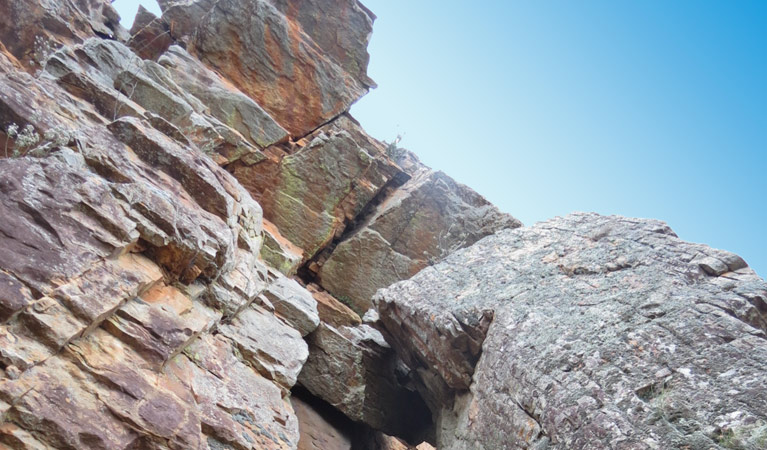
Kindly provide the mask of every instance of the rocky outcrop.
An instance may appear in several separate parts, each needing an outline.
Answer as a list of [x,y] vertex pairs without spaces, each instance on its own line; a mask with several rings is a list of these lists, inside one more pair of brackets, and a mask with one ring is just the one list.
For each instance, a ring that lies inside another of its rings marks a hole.
[[767,366],[767,286],[737,255],[682,241],[662,222],[576,213],[523,229],[501,231],[404,281],[378,293],[376,303],[391,342],[415,373],[422,393],[439,415],[438,440],[440,449],[519,448],[759,448],[764,444],[767,408],[764,386]]
[[680,241],[661,223],[576,214],[525,229],[469,188],[422,164],[411,152],[370,138],[348,112],[349,106],[375,84],[366,75],[368,41],[374,15],[356,0],[160,0],[161,18],[141,9],[129,35],[109,4],[100,0],[0,0],[0,115],[0,393],[0,448],[240,449],[351,448],[379,449],[444,448],[698,448],[759,445],[763,437],[767,289],[738,256]]
[[466,186],[457,183],[443,173],[419,167],[411,179],[385,199],[374,211],[361,228],[338,244],[322,263],[318,275],[323,287],[338,297],[346,299],[361,315],[372,306],[370,299],[377,290],[400,280],[409,278],[422,269],[440,260],[457,249],[473,244],[479,239],[502,229],[519,227],[521,223],[512,217],[499,212],[495,207]]
[[227,0],[223,1],[197,0],[166,1],[159,2],[173,37],[187,42],[193,54],[226,77],[232,83],[262,106],[295,137],[301,137],[344,112],[374,84],[366,75],[368,56],[366,48],[372,29],[373,16],[355,0],[346,0],[328,3],[316,2]]
[[364,134],[357,123],[347,117],[342,117],[297,143],[270,147],[267,151],[267,158],[254,164],[244,161],[233,164],[230,169],[266,211],[265,218],[278,229],[281,236],[302,250],[305,261],[327,246],[344,231],[346,225],[359,215],[363,210],[388,183],[403,172],[385,155],[384,147]]
[[[29,150],[27,156],[0,160],[4,180],[0,185],[2,278],[0,338],[0,413],[3,423],[0,444],[19,448],[295,448],[299,439],[298,426],[288,395],[309,350],[301,336],[319,323],[311,294],[305,291],[299,309],[293,295],[286,295],[284,276],[268,272],[260,259],[262,209],[231,175],[217,165],[163,115],[182,126],[193,113],[181,106],[189,103],[162,86],[162,67],[134,60],[127,48],[114,41],[93,39],[58,50],[47,62],[45,74],[37,79],[19,70],[12,57],[0,54],[0,114],[6,131],[9,123],[33,127],[42,137],[34,150],[20,148],[18,135],[4,134],[2,139],[17,152]],[[146,92],[129,97],[119,92],[119,79],[129,71]],[[258,297],[268,289],[278,309]],[[217,128],[236,135],[237,131],[217,124]]]
[[128,32],[119,25],[120,17],[109,1],[103,0],[29,1],[1,0],[0,8],[4,12],[0,18],[0,41],[11,54],[33,70],[41,69],[50,53],[61,45],[79,43],[95,34],[106,38],[127,39]]
[[[334,279],[338,299],[326,290],[319,272],[337,247],[369,225],[370,219],[393,209],[387,199],[412,191],[410,180],[428,172],[461,197],[432,228],[452,231],[455,216],[474,238],[517,223],[493,209],[471,191],[413,162],[415,157],[370,138],[348,114],[348,107],[373,84],[365,73],[372,14],[355,0],[327,4],[310,1],[164,1],[162,18],[141,9],[129,36],[109,4],[97,0],[56,2],[8,0],[0,26],[0,139],[4,144],[0,202],[0,446],[15,448],[298,448],[299,422],[290,402],[295,383],[333,405],[356,429],[352,447],[409,448],[380,429],[417,443],[434,433],[430,413],[403,373],[407,372],[381,332],[362,322],[362,304],[368,303],[374,282],[355,298],[358,313],[349,308],[342,281]],[[377,286],[412,275],[411,270],[379,280]],[[411,243],[423,237],[420,229],[406,236]]]

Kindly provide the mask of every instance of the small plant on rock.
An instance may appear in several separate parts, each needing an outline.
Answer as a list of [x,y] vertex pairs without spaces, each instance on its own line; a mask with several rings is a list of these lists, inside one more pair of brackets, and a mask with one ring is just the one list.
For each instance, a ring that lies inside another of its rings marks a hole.
[[395,161],[399,161],[406,153],[405,149],[398,146],[402,139],[402,135],[398,135],[394,141],[390,143],[384,142],[386,146],[386,153],[388,157]]
[[[19,131],[19,124],[13,123],[6,127],[5,131],[6,137],[4,148],[6,158],[10,157],[35,156],[39,157],[46,156],[52,150],[58,147],[65,146],[74,140],[77,142],[76,132],[62,126],[51,128],[44,133],[42,139],[33,125],[29,124]],[[9,156],[9,144],[11,139],[15,140],[13,144],[10,148],[11,153]]]
[[18,157],[25,154],[41,140],[33,125],[26,125],[20,132],[18,124],[13,123],[6,127],[5,157],[8,158],[8,145],[10,139],[14,139],[14,144],[11,150],[11,157]]
[[51,41],[42,36],[37,35],[35,39],[33,55],[34,60],[40,68],[38,75],[44,71],[50,57],[57,49],[52,45]]

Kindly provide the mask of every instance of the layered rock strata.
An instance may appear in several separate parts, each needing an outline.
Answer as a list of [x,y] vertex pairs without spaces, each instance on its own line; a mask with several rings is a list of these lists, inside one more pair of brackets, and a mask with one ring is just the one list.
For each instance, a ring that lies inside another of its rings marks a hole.
[[[375,84],[366,75],[368,41],[374,15],[356,1],[162,1],[162,18],[141,9],[129,34],[108,2],[99,0],[57,2],[8,0],[1,8],[10,13],[0,18],[0,142],[4,142],[0,204],[0,445],[12,448],[298,448],[301,437],[290,390],[298,383],[346,415],[365,447],[409,448],[381,430],[417,443],[434,435],[430,412],[403,372],[407,372],[381,332],[361,321],[374,291],[448,255],[441,241],[430,241],[405,269],[371,281],[360,292],[321,270],[338,248],[375,228],[379,216],[410,214],[396,197],[409,197],[427,178],[441,181],[450,197],[420,208],[433,210],[433,232],[459,236],[448,244],[453,249],[516,223],[468,189],[416,162],[415,157],[370,138],[348,113],[349,106]],[[398,254],[424,236],[419,223],[399,246],[389,237],[380,243]],[[359,263],[374,267],[376,256],[359,254]]]
[[736,255],[681,241],[661,222],[578,214],[525,228],[470,189],[423,165],[412,153],[369,137],[349,113],[349,107],[375,84],[366,74],[367,50],[374,15],[356,0],[160,0],[161,18],[141,9],[130,32],[122,29],[110,3],[102,0],[0,0],[0,111],[0,357],[0,448],[240,449],[351,448],[409,449],[425,440],[446,449],[521,448],[760,448],[767,438],[764,389],[767,286]]

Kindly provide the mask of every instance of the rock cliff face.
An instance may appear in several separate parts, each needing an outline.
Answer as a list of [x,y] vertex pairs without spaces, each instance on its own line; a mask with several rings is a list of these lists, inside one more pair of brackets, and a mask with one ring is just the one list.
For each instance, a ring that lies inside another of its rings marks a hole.
[[695,448],[766,448],[767,431],[767,286],[737,255],[682,241],[662,222],[576,213],[527,228],[504,230],[448,257],[445,261],[378,293],[375,301],[392,344],[418,376],[419,390],[437,413],[439,449],[518,448]]
[[767,439],[765,383],[767,364],[767,286],[735,255],[680,241],[662,223],[576,214],[527,229],[464,185],[423,165],[412,153],[370,138],[347,111],[375,83],[365,74],[374,15],[356,0],[161,0],[162,18],[141,9],[130,32],[120,27],[117,14],[105,0],[0,0],[0,201],[0,449],[331,449],[490,448],[706,448],[762,445]]

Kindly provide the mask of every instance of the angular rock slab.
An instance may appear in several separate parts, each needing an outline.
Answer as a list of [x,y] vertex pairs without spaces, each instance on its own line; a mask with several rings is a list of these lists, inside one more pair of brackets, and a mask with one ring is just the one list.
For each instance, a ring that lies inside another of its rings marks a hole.
[[286,277],[278,276],[267,288],[264,293],[265,297],[270,301],[273,306],[276,313],[291,326],[305,336],[316,329],[320,322],[319,314],[317,310],[317,302],[310,292],[295,281]]
[[0,19],[0,41],[14,56],[38,69],[45,64],[45,57],[49,55],[51,50],[62,44],[76,43],[99,34],[119,39],[127,39],[127,31],[120,26],[120,17],[108,1],[99,0],[54,1],[36,0],[0,0],[0,11],[4,11]]
[[[760,440],[767,415],[767,320],[767,285],[734,254],[679,240],[663,222],[575,213],[522,229],[504,230],[448,257],[445,261],[376,294],[376,304],[393,345],[420,376],[433,405],[443,404],[437,442],[441,449],[526,448],[722,448],[735,437],[751,444]],[[711,266],[720,267],[719,275],[711,275]]]
[[263,148],[283,140],[287,137],[287,132],[267,113],[253,100],[236,89],[179,46],[175,45],[169,48],[159,60],[160,64],[169,69],[175,82],[186,91],[197,98],[209,108],[210,114],[248,138],[255,144]]
[[318,130],[310,136],[294,145],[268,148],[269,159],[253,164],[239,162],[229,167],[233,174],[263,207],[265,218],[278,229],[281,236],[303,250],[304,260],[310,258],[342,234],[348,223],[360,215],[364,209],[390,181],[405,175],[385,154],[385,149],[381,144],[364,134],[358,123],[349,117],[343,116]]
[[455,181],[443,173],[420,169],[411,179],[396,190],[376,208],[364,227],[336,246],[319,271],[320,284],[335,296],[347,300],[361,316],[372,305],[370,300],[376,291],[397,281],[409,278],[423,268],[438,261],[457,249],[469,246],[481,238],[502,229],[522,226],[518,220],[500,211],[472,189]]
[[273,381],[287,391],[295,384],[302,367],[308,356],[307,345],[300,333],[260,306],[253,306],[244,310],[229,324],[223,324],[219,326],[220,333],[231,340],[239,351],[244,359],[264,377]]
[[223,75],[242,91],[256,101],[293,136],[301,137],[345,111],[373,85],[366,73],[368,55],[366,49],[372,27],[373,17],[357,1],[325,2],[309,1],[221,0],[216,2],[198,1],[163,1],[164,18],[170,25],[175,38],[182,39],[190,35],[192,53],[209,66]]

